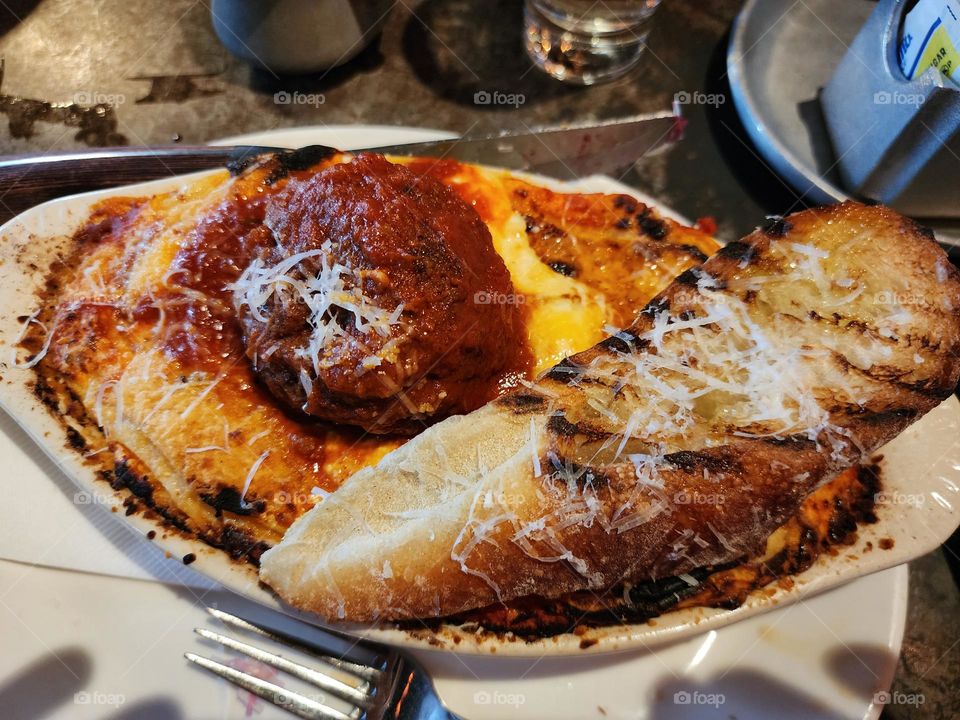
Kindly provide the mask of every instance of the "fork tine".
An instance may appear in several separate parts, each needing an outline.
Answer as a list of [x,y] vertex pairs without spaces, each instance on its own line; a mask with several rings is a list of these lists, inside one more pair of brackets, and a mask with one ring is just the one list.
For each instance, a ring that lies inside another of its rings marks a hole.
[[[297,648],[333,667],[367,682],[374,683],[379,679],[381,672],[379,668],[352,662],[341,659],[322,651],[322,649],[306,643],[301,639],[280,631],[266,628],[216,608],[206,607],[207,612],[222,622],[233,627],[265,637],[275,642]],[[327,632],[318,628],[319,632]]]
[[353,704],[366,709],[372,705],[368,692],[370,683],[364,682],[360,687],[354,687],[311,668],[292,661],[282,656],[203,628],[195,628],[195,632],[199,635],[298,678]]
[[296,692],[291,691],[213,660],[189,652],[184,655],[187,660],[245,689],[272,704],[307,720],[357,720],[362,715],[359,708],[348,715]]

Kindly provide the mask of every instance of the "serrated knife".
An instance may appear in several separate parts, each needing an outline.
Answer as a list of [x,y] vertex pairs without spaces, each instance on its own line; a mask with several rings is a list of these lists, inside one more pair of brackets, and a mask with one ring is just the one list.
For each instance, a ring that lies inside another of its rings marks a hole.
[[[532,129],[528,132],[462,138],[365,148],[357,148],[390,154],[449,158],[568,179],[625,168],[637,159],[663,146],[678,141],[682,135],[683,119],[671,113],[659,113],[594,124]],[[240,163],[253,156],[284,150],[280,148],[257,146],[162,146],[104,148],[85,151],[0,157],[0,221],[5,221],[34,205],[69,194],[119,186]]]

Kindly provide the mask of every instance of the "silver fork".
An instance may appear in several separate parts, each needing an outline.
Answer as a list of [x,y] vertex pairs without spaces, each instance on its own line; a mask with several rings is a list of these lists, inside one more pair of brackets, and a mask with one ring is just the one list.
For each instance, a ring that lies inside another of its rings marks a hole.
[[[367,643],[356,643],[352,646],[371,654],[375,659],[369,662],[357,662],[346,659],[346,655],[330,649],[348,638],[310,626],[310,633],[322,639],[315,643],[243,619],[209,606],[206,611],[223,623],[248,634],[253,634],[309,655],[317,661],[317,667],[311,667],[231,637],[203,628],[195,628],[195,632],[202,637],[277,669],[343,701],[352,708],[348,713],[326,705],[323,696],[309,697],[235,668],[191,652],[185,653],[186,659],[298,717],[314,720],[378,720],[388,718],[408,720],[457,720],[442,704],[428,675],[416,662],[396,650]],[[351,679],[349,683],[335,677],[336,672]]]

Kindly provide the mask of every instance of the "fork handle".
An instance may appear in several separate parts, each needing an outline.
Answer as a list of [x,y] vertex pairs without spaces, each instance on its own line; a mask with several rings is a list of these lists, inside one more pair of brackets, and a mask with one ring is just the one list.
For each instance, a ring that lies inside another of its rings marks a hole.
[[273,148],[253,146],[175,146],[171,147],[116,147],[57,154],[34,154],[0,157],[0,222],[4,222],[25,210],[40,203],[70,194],[119,186],[224,166],[253,155],[277,151]]

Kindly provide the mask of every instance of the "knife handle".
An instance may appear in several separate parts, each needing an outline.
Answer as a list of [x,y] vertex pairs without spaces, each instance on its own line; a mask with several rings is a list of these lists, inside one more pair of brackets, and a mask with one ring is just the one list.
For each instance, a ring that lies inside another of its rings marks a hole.
[[227,163],[276,149],[247,146],[227,147],[205,146],[176,146],[178,147],[107,148],[58,154],[40,154],[0,157],[0,222],[4,222],[35,205],[70,194],[120,186],[225,166]]

